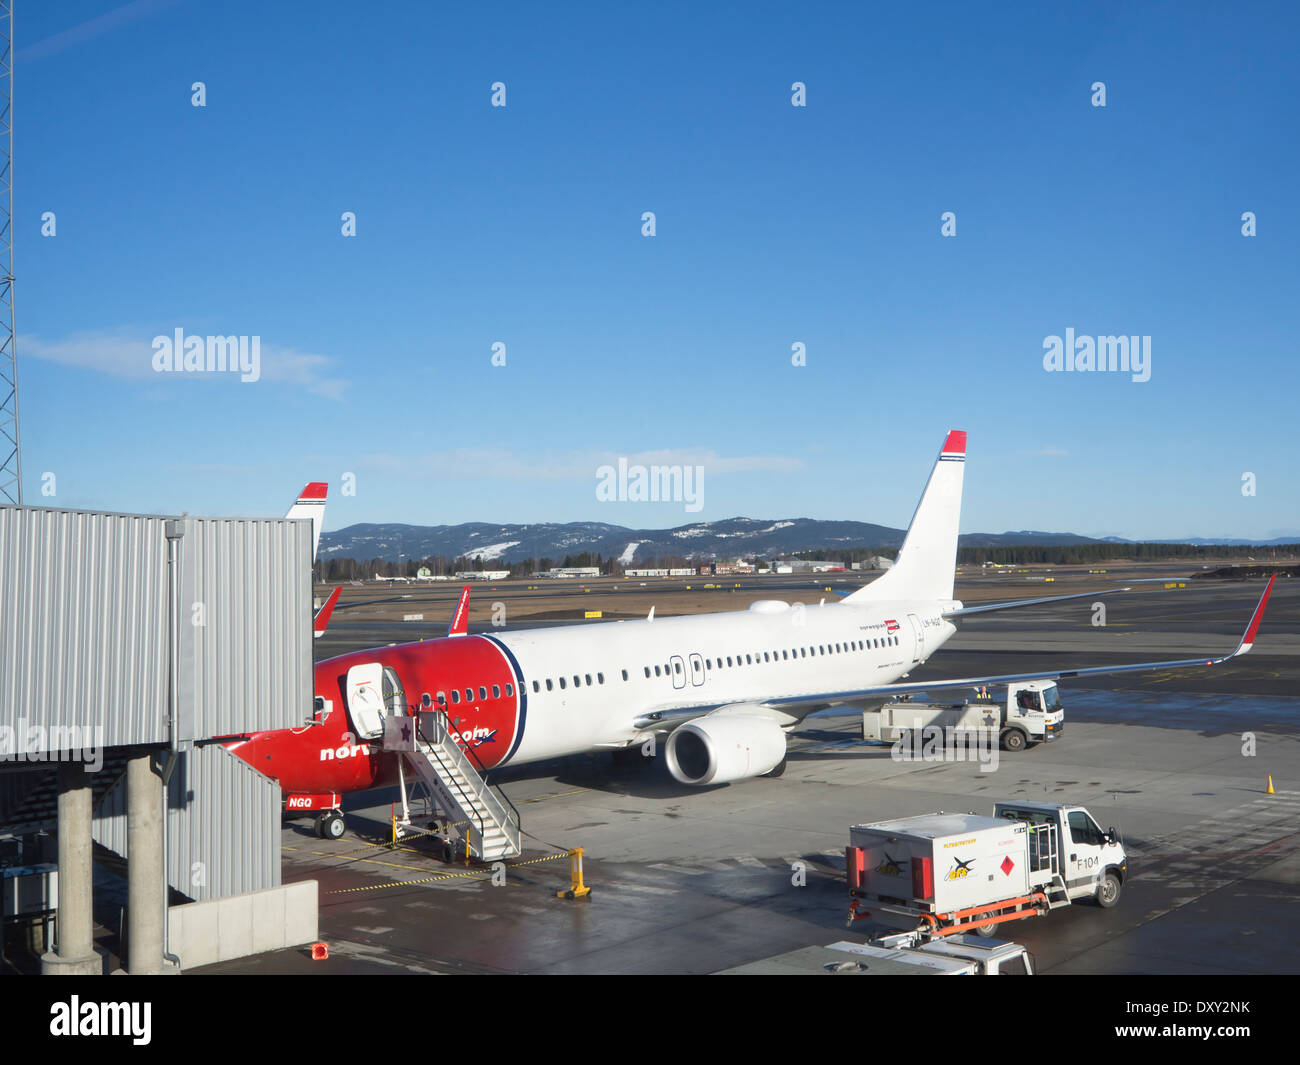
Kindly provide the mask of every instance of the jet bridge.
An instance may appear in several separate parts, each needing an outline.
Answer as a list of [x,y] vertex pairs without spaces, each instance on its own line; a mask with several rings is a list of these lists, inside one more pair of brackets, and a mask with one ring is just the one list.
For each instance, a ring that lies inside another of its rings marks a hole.
[[165,884],[194,900],[231,903],[227,939],[251,919],[232,897],[281,891],[278,789],[262,775],[209,744],[213,738],[299,725],[310,713],[312,695],[311,522],[289,519],[200,518],[2,506],[0,515],[0,602],[0,761],[0,834],[35,852],[57,839],[59,873],[55,947],[41,959],[45,973],[95,974],[104,968],[94,942],[92,859],[96,843],[127,859],[127,970],[153,973],[183,961],[181,946],[171,938]]

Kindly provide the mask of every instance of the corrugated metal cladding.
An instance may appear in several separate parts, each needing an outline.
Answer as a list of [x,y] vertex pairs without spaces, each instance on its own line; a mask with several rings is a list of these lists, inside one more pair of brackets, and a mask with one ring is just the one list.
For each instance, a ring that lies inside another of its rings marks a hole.
[[[0,506],[0,724],[39,726],[47,736],[69,737],[68,729],[100,728],[88,741],[108,747],[168,742],[169,582],[166,517]],[[180,742],[299,724],[309,716],[312,692],[312,536],[308,521],[178,518],[184,536],[179,540]],[[62,741],[46,749],[67,749]]]
[[0,722],[62,730],[99,727],[103,746],[158,742],[166,737],[168,588],[164,518],[35,508],[0,507]]
[[310,522],[281,520],[183,519],[181,587],[181,740],[199,739],[263,729],[301,726],[310,716],[313,688],[312,583],[312,539]]
[[[278,783],[253,769],[219,744],[182,751],[168,787],[167,858],[169,883],[191,899],[202,901],[281,885],[281,795]],[[106,797],[95,816],[93,831],[95,841],[128,859],[127,846],[126,782],[124,778]]]

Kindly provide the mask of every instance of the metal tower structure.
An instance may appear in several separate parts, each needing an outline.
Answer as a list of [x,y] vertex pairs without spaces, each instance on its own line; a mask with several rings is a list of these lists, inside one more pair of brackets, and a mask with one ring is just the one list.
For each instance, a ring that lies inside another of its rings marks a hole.
[[13,158],[12,104],[13,88],[13,0],[0,0],[0,28],[2,51],[0,55],[0,503],[22,503],[21,464],[13,278],[12,162]]

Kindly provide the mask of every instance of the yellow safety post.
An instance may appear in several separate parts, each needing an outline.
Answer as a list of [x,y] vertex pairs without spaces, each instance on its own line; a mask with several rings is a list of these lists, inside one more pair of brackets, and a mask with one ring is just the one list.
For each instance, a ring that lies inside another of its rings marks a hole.
[[557,898],[574,899],[589,897],[591,889],[583,883],[583,872],[582,859],[584,851],[582,847],[568,851],[571,863],[571,889],[557,892]]
[[1271,775],[1269,775],[1266,793],[1269,794],[1275,794],[1274,786],[1272,780]]

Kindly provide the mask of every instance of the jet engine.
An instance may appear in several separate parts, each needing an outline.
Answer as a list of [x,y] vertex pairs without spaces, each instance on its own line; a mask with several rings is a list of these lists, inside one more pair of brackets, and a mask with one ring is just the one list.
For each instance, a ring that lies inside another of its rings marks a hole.
[[673,777],[680,783],[701,786],[725,783],[768,773],[781,764],[786,755],[787,746],[785,733],[767,708],[757,705],[738,704],[720,709],[675,729],[668,739],[665,750],[667,765]]

